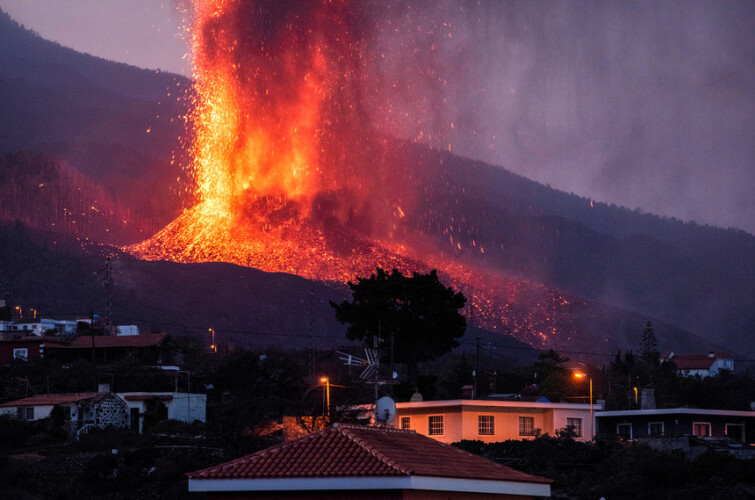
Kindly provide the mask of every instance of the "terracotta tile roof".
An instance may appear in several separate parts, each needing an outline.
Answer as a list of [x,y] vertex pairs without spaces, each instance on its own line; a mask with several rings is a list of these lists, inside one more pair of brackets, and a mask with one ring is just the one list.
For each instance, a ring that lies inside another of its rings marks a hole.
[[60,404],[72,403],[89,399],[94,399],[96,402],[108,393],[100,393],[90,392],[88,393],[73,393],[51,394],[45,394],[33,396],[18,400],[0,404],[0,407],[35,406],[51,405]]
[[716,359],[724,357],[717,354],[712,356],[705,354],[692,354],[690,355],[675,355],[669,359],[676,366],[677,370],[706,370],[710,369]]
[[[94,341],[95,347],[150,347],[160,344],[168,335],[164,333],[158,333],[154,334],[148,334],[117,336],[94,336]],[[92,336],[80,336],[72,341],[71,347],[76,348],[92,348]]]
[[336,424],[330,427],[295,440],[222,464],[187,474],[190,479],[231,479],[292,478],[315,477],[373,477],[418,476],[506,481],[549,484],[551,480],[518,471],[410,431],[387,427],[369,427],[353,425]]

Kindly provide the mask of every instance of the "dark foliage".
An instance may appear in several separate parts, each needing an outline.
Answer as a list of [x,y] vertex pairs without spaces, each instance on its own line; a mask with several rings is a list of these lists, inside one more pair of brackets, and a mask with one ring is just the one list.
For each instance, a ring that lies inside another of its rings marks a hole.
[[416,384],[418,364],[440,357],[456,347],[466,328],[466,319],[459,313],[466,301],[464,295],[441,283],[435,270],[427,274],[414,273],[411,277],[405,276],[395,269],[390,273],[378,268],[370,278],[358,277],[356,282],[348,283],[352,293],[352,301],[344,300],[340,304],[330,303],[335,309],[337,321],[348,325],[347,337],[352,340],[363,340],[368,347],[378,346],[378,342],[384,342],[387,347],[379,346],[385,358],[389,360],[391,350],[396,362],[405,364],[409,373],[409,384]]
[[231,456],[237,456],[253,452],[272,444],[268,438],[258,436],[255,432],[255,427],[273,420],[281,420],[284,415],[305,415],[304,398],[308,391],[305,360],[291,353],[275,350],[263,352],[240,351],[216,361],[197,373],[195,379],[197,384],[213,388],[208,391],[208,415],[209,431],[219,438]]
[[477,441],[463,441],[455,446],[526,472],[544,476],[555,480],[552,486],[554,498],[604,498],[621,499],[650,498],[722,498],[739,499],[750,498],[755,491],[755,476],[751,475],[755,463],[709,451],[690,462],[679,453],[660,452],[643,445],[623,445],[601,442],[593,443],[577,442],[568,437],[542,436],[530,441],[511,441],[487,444]]

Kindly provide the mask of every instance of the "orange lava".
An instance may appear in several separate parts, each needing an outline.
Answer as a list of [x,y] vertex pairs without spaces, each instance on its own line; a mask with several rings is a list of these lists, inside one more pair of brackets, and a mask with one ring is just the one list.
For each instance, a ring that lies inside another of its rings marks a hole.
[[411,250],[412,234],[393,235],[413,206],[412,180],[383,169],[375,159],[386,145],[376,138],[359,113],[359,94],[365,79],[359,35],[348,0],[294,2],[288,9],[275,8],[276,3],[233,0],[194,0],[191,32],[194,61],[194,108],[189,118],[193,127],[192,169],[196,204],[148,240],[125,249],[143,259],[183,262],[229,262],[270,272],[292,273],[313,280],[345,282],[373,273],[376,267],[423,272],[436,267],[471,299],[467,314],[472,325],[512,334],[537,346],[564,334],[555,328],[555,319],[565,299],[547,288],[508,279],[502,276],[478,271],[454,261]]

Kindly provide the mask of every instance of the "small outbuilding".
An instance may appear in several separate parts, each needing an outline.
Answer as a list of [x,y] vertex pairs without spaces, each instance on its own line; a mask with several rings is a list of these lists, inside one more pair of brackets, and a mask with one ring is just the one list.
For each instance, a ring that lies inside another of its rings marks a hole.
[[387,427],[372,427],[353,425],[335,424],[330,427],[289,442],[222,464],[188,474],[190,492],[204,492],[208,498],[291,499],[420,499],[424,500],[525,499],[550,496],[551,480],[512,469],[411,431]]
[[90,428],[121,427],[126,427],[128,420],[128,407],[125,401],[112,392],[89,392],[81,393],[43,394],[0,404],[0,413],[15,416],[22,420],[33,421],[51,417],[54,407],[61,408],[64,423],[70,432],[76,434],[86,433]]

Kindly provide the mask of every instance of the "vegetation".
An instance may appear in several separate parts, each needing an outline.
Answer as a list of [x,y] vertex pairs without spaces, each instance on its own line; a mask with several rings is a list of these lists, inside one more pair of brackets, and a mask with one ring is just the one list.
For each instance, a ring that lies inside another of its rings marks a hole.
[[460,312],[466,301],[463,294],[443,285],[434,270],[427,274],[414,273],[411,277],[405,276],[395,268],[390,274],[379,268],[370,278],[358,277],[356,282],[348,283],[352,293],[352,301],[344,300],[339,304],[331,303],[336,312],[336,318],[341,322],[349,325],[346,334],[350,340],[363,340],[368,347],[378,347],[380,342],[388,342],[390,354],[390,360],[407,365],[410,384],[417,385],[419,363],[435,359],[449,352],[456,347],[466,328],[466,321]]
[[703,498],[732,500],[750,498],[755,494],[755,478],[752,474],[755,461],[746,461],[709,451],[692,460],[687,460],[679,453],[658,451],[644,445],[626,445],[616,442],[587,443],[576,441],[567,435],[555,436],[540,436],[533,440],[511,441],[486,444],[480,441],[463,441],[455,445],[465,450],[530,473],[553,479],[553,498],[572,499],[603,498],[618,499],[653,498],[676,499]]

